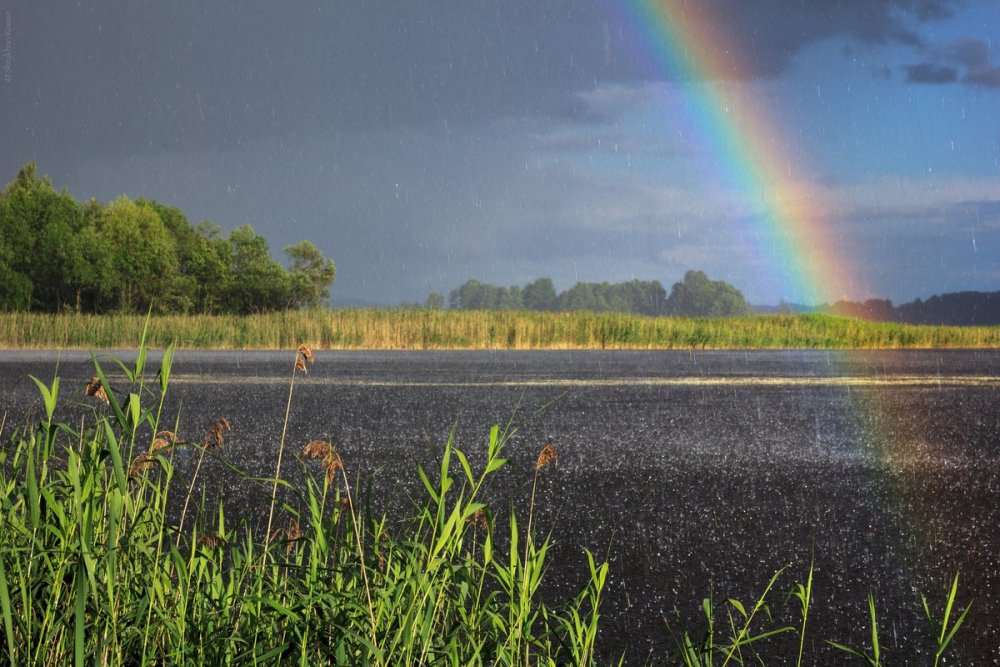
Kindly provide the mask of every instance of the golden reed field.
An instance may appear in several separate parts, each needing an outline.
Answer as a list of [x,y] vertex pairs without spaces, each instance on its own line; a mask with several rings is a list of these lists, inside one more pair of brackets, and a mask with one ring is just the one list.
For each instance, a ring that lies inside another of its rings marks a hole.
[[[152,316],[146,341],[153,347],[165,347],[176,339],[179,348],[258,349],[293,348],[303,341],[322,349],[796,349],[1000,348],[1000,327],[963,327],[921,326],[869,321],[825,315],[763,315],[735,318],[695,318],[651,317],[615,313],[559,312],[346,309],[336,310],[290,311],[246,316],[224,315],[176,315]],[[0,315],[0,348],[127,348],[141,338],[146,319],[144,315],[115,314],[111,315],[8,313]]]

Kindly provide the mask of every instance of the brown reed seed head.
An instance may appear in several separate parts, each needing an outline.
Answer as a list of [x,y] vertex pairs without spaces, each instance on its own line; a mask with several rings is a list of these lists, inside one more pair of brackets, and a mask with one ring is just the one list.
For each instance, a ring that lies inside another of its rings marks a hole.
[[286,529],[278,528],[271,533],[268,542],[272,542],[280,537],[284,537],[289,543],[286,548],[286,553],[290,553],[297,546],[294,542],[302,537],[302,533],[298,522],[294,517],[290,517]]
[[343,465],[342,460],[338,453],[334,450],[332,450],[330,455],[323,459],[326,466],[326,477],[328,482],[332,484],[338,471],[343,470]]
[[558,462],[558,454],[556,449],[553,444],[548,443],[541,450],[536,461],[536,471],[540,470],[549,464]]
[[199,537],[198,544],[203,545],[210,549],[215,549],[226,543],[224,538],[217,533],[213,532],[206,532]]
[[305,363],[301,357],[296,357],[295,366],[295,370],[301,371],[307,374],[307,371]]
[[486,530],[488,529],[488,523],[484,509],[481,508],[476,510],[473,514],[466,519],[467,523],[475,528]]
[[150,467],[156,466],[157,460],[147,453],[143,453],[134,459],[129,468],[128,475],[129,478],[138,478],[144,475]]
[[325,467],[325,471],[327,480],[332,483],[337,472],[343,469],[343,463],[339,454],[331,444],[322,440],[313,440],[308,443],[299,454],[300,460],[321,460]]
[[168,448],[173,444],[165,438],[159,437],[154,439],[149,448],[148,453],[151,455],[161,450]]
[[302,538],[302,533],[298,521],[293,517],[289,519],[288,526],[285,531],[287,540],[296,540]]
[[313,354],[310,347],[305,344],[301,344],[298,349],[298,354],[307,362],[312,363],[314,360]]
[[322,440],[312,440],[304,447],[299,456],[300,460],[318,460],[325,459],[333,449],[332,445]]
[[94,397],[108,404],[109,403],[109,399],[98,376],[92,376],[85,389],[85,395],[88,397]]
[[224,444],[224,432],[231,431],[231,423],[224,417],[220,417],[211,427],[205,439],[205,447],[209,449],[223,448]]

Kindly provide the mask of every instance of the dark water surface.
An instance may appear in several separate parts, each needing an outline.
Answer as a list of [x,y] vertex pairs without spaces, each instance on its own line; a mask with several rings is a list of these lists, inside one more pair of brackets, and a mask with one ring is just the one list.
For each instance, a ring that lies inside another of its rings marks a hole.
[[[778,584],[772,611],[793,623],[797,619],[784,594],[795,580],[803,581],[813,553],[816,565],[806,664],[848,664],[847,656],[831,653],[825,638],[863,647],[869,636],[866,595],[874,591],[887,664],[927,664],[931,641],[918,594],[925,591],[938,613],[952,573],[962,571],[960,602],[975,601],[948,664],[1000,664],[1000,479],[1000,352],[922,351],[858,353],[792,352],[324,352],[296,386],[287,439],[293,452],[315,437],[336,443],[351,476],[370,481],[373,505],[402,516],[421,489],[413,467],[431,465],[453,426],[458,446],[480,462],[491,424],[512,421],[519,427],[508,452],[514,464],[499,476],[489,496],[499,513],[512,504],[525,512],[536,453],[548,439],[559,449],[559,467],[542,472],[536,526],[551,527],[555,546],[548,578],[554,596],[585,581],[584,547],[610,558],[611,572],[600,639],[608,657],[627,650],[627,663],[664,662],[673,642],[665,620],[700,633],[702,597],[737,597],[749,604],[779,567],[792,566]],[[163,423],[178,421],[180,434],[197,439],[219,415],[234,425],[224,451],[235,464],[256,475],[273,475],[293,358],[291,352],[178,352]],[[0,414],[9,410],[8,423],[22,424],[42,411],[28,373],[49,380],[55,371],[55,353],[1,352]],[[262,491],[216,467],[208,498],[222,497],[230,524],[243,512],[252,518],[263,503]],[[66,419],[73,419],[91,368],[88,355],[64,352],[59,363]],[[181,456],[179,473],[192,466]]]

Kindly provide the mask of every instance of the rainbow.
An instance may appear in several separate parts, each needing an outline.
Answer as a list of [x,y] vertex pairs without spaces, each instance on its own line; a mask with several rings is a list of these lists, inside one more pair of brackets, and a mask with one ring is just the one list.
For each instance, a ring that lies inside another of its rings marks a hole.
[[822,190],[792,176],[800,171],[793,158],[788,130],[775,121],[762,102],[752,102],[739,95],[731,80],[748,79],[738,41],[725,33],[723,22],[715,20],[704,0],[627,0],[615,4],[627,25],[641,36],[642,58],[658,70],[653,74],[685,83],[682,90],[692,110],[690,119],[721,170],[721,177],[754,212],[752,230],[789,300],[815,304],[846,298],[852,277],[856,275],[840,250],[841,242],[829,229],[830,209]]
[[[831,229],[832,207],[823,190],[793,175],[806,171],[797,169],[790,134],[768,111],[764,102],[748,100],[731,81],[748,80],[738,41],[725,33],[724,23],[712,16],[706,0],[613,0],[616,18],[624,18],[627,26],[639,35],[640,58],[659,70],[652,73],[680,83],[676,88],[691,111],[690,118],[728,186],[754,210],[752,234],[761,239],[761,247],[789,300],[815,304],[847,298],[854,289],[851,280],[858,274],[843,252],[843,243]],[[847,390],[854,417],[864,437],[849,436],[857,455],[875,457],[899,473],[885,480],[896,496],[912,495],[908,510],[900,509],[912,533],[925,522],[932,500],[919,490],[905,488],[903,472],[923,457],[934,454],[935,443],[900,436],[882,424],[913,422],[913,415],[900,416],[905,407],[890,387],[873,386]],[[902,534],[887,547],[894,551],[907,551]]]

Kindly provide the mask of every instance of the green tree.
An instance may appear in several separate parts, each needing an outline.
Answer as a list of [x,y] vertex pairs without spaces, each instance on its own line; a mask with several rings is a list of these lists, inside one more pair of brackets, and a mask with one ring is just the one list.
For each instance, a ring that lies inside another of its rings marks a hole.
[[556,310],[558,305],[558,297],[551,278],[540,278],[525,286],[523,290],[523,299],[524,307],[529,310],[544,311]]
[[77,312],[95,312],[100,309],[101,304],[112,301],[111,294],[111,285],[113,278],[111,250],[105,245],[97,228],[97,221],[100,216],[102,207],[95,199],[84,206],[83,222],[73,239],[73,248],[64,278],[67,289],[71,290],[73,306]]
[[659,315],[663,314],[667,297],[665,289],[658,281],[644,281],[632,280],[631,282],[615,285],[616,291],[616,305],[615,310],[639,313],[649,315]]
[[256,234],[248,224],[233,229],[228,239],[231,247],[230,263],[232,280],[229,286],[225,307],[227,311],[245,314],[285,308],[289,305],[291,289],[289,275],[281,264],[270,258],[268,245],[265,238]]
[[324,258],[316,246],[307,240],[286,247],[285,252],[290,260],[290,304],[296,307],[314,307],[329,296],[329,288],[336,278],[336,266],[331,260]]
[[47,207],[45,219],[42,227],[36,230],[35,245],[31,267],[31,275],[34,286],[33,295],[34,307],[47,310],[62,310],[67,301],[72,302],[72,288],[69,284],[71,267],[78,267],[79,261],[76,256],[79,250],[75,237],[79,223],[73,218],[82,218],[82,212],[77,211],[76,201],[59,201],[53,198]]
[[595,291],[596,283],[577,282],[574,286],[560,294],[558,298],[558,309],[566,311],[595,311],[607,309],[601,307],[601,303]]
[[458,288],[451,291],[449,295],[449,304],[452,309],[456,309],[471,310],[484,308],[484,286],[478,281],[474,279],[470,279]]
[[161,298],[166,308],[175,312],[217,312],[221,306],[229,280],[229,268],[228,264],[229,248],[226,242],[218,243],[219,237],[218,228],[205,221],[197,227],[192,227],[180,209],[152,200],[139,199],[136,203],[156,212],[175,243],[178,266],[174,279]]
[[34,235],[27,216],[23,215],[24,201],[24,194],[15,187],[19,178],[7,185],[0,195],[0,310],[22,310],[30,308],[33,289],[32,279],[25,272],[31,265],[25,260],[32,255],[34,247]]
[[96,220],[96,228],[99,241],[108,252],[107,271],[100,279],[105,282],[103,293],[111,293],[111,307],[127,311],[143,311],[153,305],[157,311],[169,311],[169,304],[162,296],[170,294],[177,280],[179,267],[174,239],[155,210],[121,196],[101,209]]
[[431,292],[427,297],[425,304],[425,309],[441,310],[445,308],[445,300],[443,294],[436,292]]
[[19,310],[27,310],[31,305],[32,284],[29,278],[12,267],[13,263],[10,250],[6,245],[4,239],[0,238],[0,311]]
[[513,286],[506,288],[498,288],[496,308],[502,310],[520,310],[524,309],[523,292],[519,286]]
[[[98,278],[93,262],[99,253],[95,253],[94,215],[89,215],[101,207],[94,202],[82,207],[67,191],[56,192],[47,177],[39,178],[34,163],[29,162],[22,167],[13,181],[6,186],[0,197],[0,246],[4,247],[5,258],[0,260],[5,264],[11,297],[23,307],[57,311],[69,306],[81,309],[84,291],[92,292]],[[30,294],[28,303],[24,303],[25,293]]]
[[0,299],[7,307],[32,308],[35,288],[33,272],[37,269],[34,258],[39,229],[44,228],[45,208],[54,193],[48,178],[38,178],[35,163],[29,161],[19,169],[14,179],[7,184],[0,195],[0,276],[4,281],[4,287],[0,288]]
[[683,281],[674,284],[669,297],[666,302],[666,310],[669,315],[710,317],[719,316],[740,316],[749,314],[751,310],[740,291],[730,284],[723,281],[711,281],[703,271],[688,270],[685,275]]

